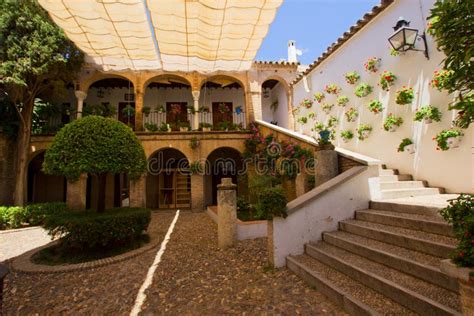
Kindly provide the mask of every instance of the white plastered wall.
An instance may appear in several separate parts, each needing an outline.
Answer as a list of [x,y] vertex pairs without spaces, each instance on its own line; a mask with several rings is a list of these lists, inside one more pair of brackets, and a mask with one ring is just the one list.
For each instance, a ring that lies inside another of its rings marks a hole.
[[[396,57],[390,55],[390,47],[387,39],[393,32],[392,28],[400,16],[411,22],[411,27],[423,30],[434,0],[398,0],[366,26],[308,75],[309,84],[306,88],[303,79],[293,86],[294,100],[293,105],[297,106],[304,98],[311,98],[317,92],[322,92],[325,85],[335,83],[343,88],[340,95],[346,95],[351,99],[346,109],[352,106],[359,110],[359,117],[355,123],[348,123],[343,115],[345,109],[335,105],[330,115],[337,116],[340,121],[337,127],[336,145],[357,152],[379,159],[390,168],[397,168],[402,173],[412,174],[415,179],[427,180],[430,186],[437,186],[446,188],[448,192],[473,192],[474,165],[473,152],[473,126],[463,131],[465,135],[459,148],[446,151],[436,151],[436,142],[431,139],[442,130],[449,128],[456,112],[447,110],[447,105],[452,101],[454,96],[428,86],[434,71],[442,68],[443,54],[437,50],[432,38],[427,34],[430,60],[426,59],[423,53],[411,51]],[[417,108],[428,104],[439,107],[443,113],[442,121],[428,125],[412,121]],[[361,76],[361,81],[374,85],[374,92],[366,98],[357,98],[354,94],[355,85],[350,85],[345,82],[344,73],[356,70]],[[351,129],[356,136],[356,128],[361,123],[370,124],[374,130],[368,139],[361,141],[356,137],[345,145],[339,136],[340,130]],[[403,85],[412,86],[415,90],[415,99],[412,105],[396,105],[395,100],[395,91]],[[385,69],[394,72],[399,79],[389,92],[383,91],[378,85],[380,75]],[[405,123],[394,133],[383,131],[383,122],[389,112],[402,117]],[[364,71],[364,64],[368,58],[373,56],[383,59],[380,70],[375,74],[370,74]],[[408,137],[415,142],[417,152],[413,155],[397,152],[397,148],[402,139]],[[312,111],[316,112],[318,121],[326,121],[329,116],[320,110],[316,101],[311,110],[302,109],[295,119]],[[368,111],[367,104],[373,99],[381,100],[385,109],[381,114],[376,115]],[[327,94],[325,102],[335,103],[336,97]],[[306,124],[303,129],[310,136],[312,124]],[[418,42],[418,47],[423,48],[422,42]],[[300,129],[297,122],[296,130]]]

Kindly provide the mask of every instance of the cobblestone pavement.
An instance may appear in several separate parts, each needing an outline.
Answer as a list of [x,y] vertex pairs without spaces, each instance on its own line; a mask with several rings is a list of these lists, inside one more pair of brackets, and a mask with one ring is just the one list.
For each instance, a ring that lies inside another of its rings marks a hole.
[[[266,267],[266,239],[239,242],[237,246],[225,251],[217,249],[217,227],[205,213],[192,214],[183,212],[180,216],[167,248],[154,276],[153,283],[147,292],[148,297],[143,307],[143,314],[261,314],[265,313],[290,314],[342,314],[341,310],[321,294],[307,285],[286,269],[273,270]],[[158,248],[126,261],[94,269],[69,273],[47,274],[26,274],[12,273],[7,277],[5,286],[4,307],[5,315],[22,314],[102,314],[125,315],[129,314],[139,289]],[[163,238],[174,216],[174,213],[158,213],[153,215],[150,232]]]
[[30,250],[44,245],[51,242],[51,238],[43,228],[39,227],[29,227],[31,228],[16,229],[10,230],[0,231],[0,262],[4,261],[11,258],[18,256]]

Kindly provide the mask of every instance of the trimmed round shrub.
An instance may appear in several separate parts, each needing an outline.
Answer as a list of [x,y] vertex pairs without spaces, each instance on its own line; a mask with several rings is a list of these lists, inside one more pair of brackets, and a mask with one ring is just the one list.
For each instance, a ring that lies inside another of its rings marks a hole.
[[270,220],[274,217],[280,217],[287,218],[287,201],[286,197],[282,188],[278,187],[271,187],[263,189],[259,195],[259,201],[256,206],[257,212],[263,215],[260,217]]
[[151,219],[151,213],[149,209],[139,208],[113,208],[101,213],[90,211],[71,211],[59,213],[54,216],[47,216],[43,226],[53,238],[58,237],[62,237],[61,241],[64,246],[83,250],[112,247],[116,245],[120,245],[129,243],[139,238],[147,229]]
[[8,229],[19,228],[28,225],[42,225],[46,217],[52,215],[67,211],[66,203],[59,202],[54,202],[52,203],[41,203],[28,205],[24,207],[19,207],[15,206],[11,207],[5,206],[0,206],[0,229]]

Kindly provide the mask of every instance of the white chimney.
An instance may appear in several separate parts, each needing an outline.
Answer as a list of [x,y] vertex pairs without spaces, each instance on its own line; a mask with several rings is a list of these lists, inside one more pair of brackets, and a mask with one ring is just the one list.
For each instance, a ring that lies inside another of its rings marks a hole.
[[297,54],[296,43],[294,40],[290,40],[289,42],[288,40],[288,62],[298,62],[297,58]]

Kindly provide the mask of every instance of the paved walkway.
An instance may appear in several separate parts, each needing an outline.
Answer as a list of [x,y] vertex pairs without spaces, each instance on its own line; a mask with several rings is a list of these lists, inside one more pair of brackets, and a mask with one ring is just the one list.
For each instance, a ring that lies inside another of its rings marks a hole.
[[0,262],[4,261],[22,254],[30,250],[44,245],[51,242],[51,238],[43,228],[39,227],[29,227],[31,228],[16,229],[12,230],[0,231]]
[[[286,269],[272,270],[266,266],[266,239],[240,242],[236,247],[223,252],[216,247],[217,227],[205,213],[181,213],[164,255],[154,275],[153,283],[147,291],[142,314],[146,315],[159,314],[260,314],[268,313],[287,314],[342,314],[341,310],[321,294],[307,285]],[[5,314],[103,314],[128,315],[133,307],[135,298],[158,249],[154,250],[126,261],[95,269],[62,274],[12,274],[7,278],[4,301]],[[164,237],[175,213],[153,214],[152,230]]]

